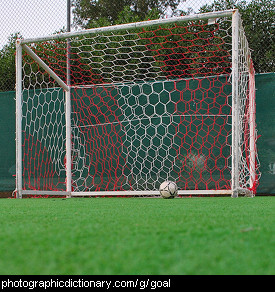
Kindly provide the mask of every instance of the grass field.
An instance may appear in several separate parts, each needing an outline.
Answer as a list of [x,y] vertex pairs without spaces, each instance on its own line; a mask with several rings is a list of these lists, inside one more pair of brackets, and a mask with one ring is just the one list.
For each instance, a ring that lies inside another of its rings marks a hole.
[[113,275],[157,275],[235,274],[275,274],[275,197],[258,197],[254,198],[186,198],[169,200],[148,198],[110,198],[56,199],[0,199],[0,218],[1,222],[0,237],[0,274],[5,275],[75,275]]

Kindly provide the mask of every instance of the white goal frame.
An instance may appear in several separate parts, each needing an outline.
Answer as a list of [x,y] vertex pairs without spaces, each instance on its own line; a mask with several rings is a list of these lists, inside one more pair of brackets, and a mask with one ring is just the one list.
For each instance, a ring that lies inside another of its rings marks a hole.
[[[64,33],[43,37],[28,39],[18,39],[16,45],[16,197],[21,198],[25,195],[59,195],[68,197],[79,196],[158,196],[160,192],[156,189],[152,190],[106,191],[78,191],[76,192],[72,190],[72,171],[71,167],[72,163],[71,118],[71,86],[66,80],[62,80],[33,50],[31,44],[53,40],[69,40],[74,37],[79,37],[90,34],[112,31],[117,31],[134,28],[142,28],[148,26],[175,23],[182,21],[194,21],[208,19],[209,21],[225,17],[232,18],[232,69],[231,73],[232,93],[232,159],[231,164],[232,166],[231,189],[223,190],[214,189],[206,190],[183,190],[179,189],[178,195],[228,195],[234,197],[241,195],[253,196],[256,194],[251,191],[256,178],[255,169],[250,169],[251,173],[250,178],[250,188],[245,189],[240,186],[240,131],[239,127],[240,123],[238,110],[240,106],[239,91],[240,82],[239,55],[241,41],[248,47],[247,41],[245,37],[240,37],[240,33],[241,19],[238,10],[228,10],[170,18],[104,27],[90,29],[81,31]],[[66,134],[66,191],[39,190],[31,189],[24,189],[23,184],[22,145],[22,99],[23,91],[22,76],[23,52],[26,53],[57,82],[60,87],[64,90],[65,98]],[[249,69],[249,99],[253,100],[249,108],[250,114],[250,129],[252,134],[250,135],[249,152],[251,153],[249,157],[249,164],[251,168],[257,163],[256,144],[256,140],[255,107],[254,103],[255,95],[255,88],[254,73],[252,69]],[[248,64],[252,64],[252,60],[248,49],[246,57]],[[69,77],[70,64],[68,60],[67,68]]]

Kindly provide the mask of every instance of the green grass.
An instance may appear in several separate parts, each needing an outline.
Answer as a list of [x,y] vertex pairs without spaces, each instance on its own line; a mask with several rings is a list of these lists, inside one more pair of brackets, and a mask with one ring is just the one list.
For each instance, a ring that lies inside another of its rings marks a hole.
[[5,275],[47,274],[56,275],[130,274],[134,275],[187,274],[275,274],[275,236],[274,232],[275,220],[275,197],[257,197],[255,198],[187,198],[170,200],[158,199],[119,198],[67,199],[0,199],[0,274]]

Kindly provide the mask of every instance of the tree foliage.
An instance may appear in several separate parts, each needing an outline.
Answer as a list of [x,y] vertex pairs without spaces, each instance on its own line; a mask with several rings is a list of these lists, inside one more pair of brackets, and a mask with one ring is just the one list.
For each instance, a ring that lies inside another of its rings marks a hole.
[[127,16],[134,20],[140,21],[141,20],[147,20],[149,15],[154,15],[158,14],[158,16],[165,14],[166,9],[171,9],[172,13],[176,11],[179,3],[182,1],[178,0],[114,0],[73,0],[72,4],[74,8],[73,12],[74,14],[74,24],[86,28],[90,28],[95,27],[99,25],[108,23],[110,25],[121,23],[121,21],[125,16],[125,12],[127,12]]
[[239,9],[241,15],[246,36],[248,40],[249,46],[252,51],[252,56],[256,72],[258,73],[269,72],[275,72],[275,65],[274,61],[275,57],[275,49],[274,18],[275,4],[274,0],[253,0],[249,1],[241,0],[215,0],[213,4],[201,6],[200,12],[208,12],[216,10],[217,11],[236,8]]
[[15,69],[16,71],[15,64],[15,59],[16,43],[16,39],[20,37],[20,33],[15,33],[17,34],[12,34],[9,39],[7,44],[0,50],[0,91],[11,91],[15,89],[15,80],[16,76]]

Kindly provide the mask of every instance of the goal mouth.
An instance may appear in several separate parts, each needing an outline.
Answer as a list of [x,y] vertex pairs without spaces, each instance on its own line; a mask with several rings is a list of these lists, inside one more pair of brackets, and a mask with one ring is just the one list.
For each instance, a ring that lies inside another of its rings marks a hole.
[[86,196],[117,195],[128,196],[159,195],[158,188],[162,181],[171,180],[177,183],[180,195],[229,195],[236,196],[244,190],[255,195],[259,176],[256,146],[255,101],[254,71],[249,49],[237,10],[202,14],[98,28],[72,33],[68,33],[35,39],[17,41],[17,196],[37,194],[75,196]]

